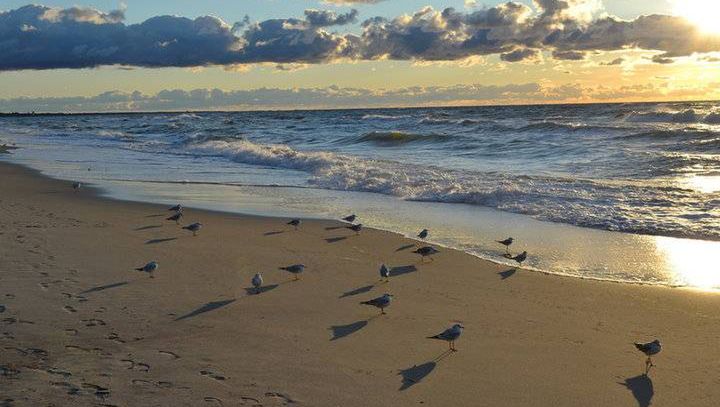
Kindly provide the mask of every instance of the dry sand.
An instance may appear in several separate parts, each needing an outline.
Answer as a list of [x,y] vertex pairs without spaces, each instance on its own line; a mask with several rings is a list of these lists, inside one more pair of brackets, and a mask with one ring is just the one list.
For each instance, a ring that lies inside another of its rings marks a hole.
[[[453,250],[443,250],[432,263],[421,264],[410,248],[416,242],[392,233],[366,229],[358,236],[333,221],[304,221],[298,232],[285,225],[286,219],[262,218],[186,209],[185,222],[203,221],[205,227],[197,237],[166,220],[166,207],[101,199],[89,188],[74,193],[70,183],[45,178],[25,168],[3,163],[0,167],[0,303],[6,309],[0,315],[0,405],[7,406],[240,406],[244,405],[371,406],[711,406],[720,403],[720,359],[718,353],[720,294],[678,289],[588,281],[502,267]],[[657,337],[665,344],[649,377],[643,376],[644,358],[631,343]],[[455,354],[446,353],[446,343],[424,339],[450,326],[457,319],[466,327]],[[376,309],[358,304],[386,292],[396,295],[387,315],[378,317]],[[260,271],[271,288],[258,295],[249,295],[250,278]],[[379,285],[378,266],[384,262],[404,272]],[[308,267],[299,282],[277,267],[303,262]],[[160,262],[154,279],[133,270],[151,260]],[[718,272],[714,264],[706,272]]]

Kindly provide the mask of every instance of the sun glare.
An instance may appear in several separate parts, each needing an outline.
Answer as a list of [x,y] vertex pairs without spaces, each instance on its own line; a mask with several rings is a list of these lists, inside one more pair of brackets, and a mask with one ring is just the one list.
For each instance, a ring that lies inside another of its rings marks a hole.
[[673,10],[674,14],[681,16],[693,23],[701,30],[708,33],[720,34],[720,1],[716,0],[675,0]]

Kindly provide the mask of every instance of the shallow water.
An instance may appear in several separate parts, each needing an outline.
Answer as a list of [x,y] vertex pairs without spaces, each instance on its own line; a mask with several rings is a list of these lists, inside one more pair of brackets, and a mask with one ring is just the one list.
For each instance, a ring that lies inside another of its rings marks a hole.
[[160,202],[176,202],[222,210],[283,216],[338,217],[353,210],[368,225],[413,235],[426,226],[430,229],[432,241],[505,263],[502,247],[493,240],[514,236],[513,251],[529,250],[531,268],[589,278],[703,287],[720,286],[715,266],[720,254],[720,184],[720,117],[709,103],[659,104],[362,110],[319,112],[270,112],[0,117],[0,138],[23,146],[11,158],[58,178],[87,180],[105,187],[112,197]]

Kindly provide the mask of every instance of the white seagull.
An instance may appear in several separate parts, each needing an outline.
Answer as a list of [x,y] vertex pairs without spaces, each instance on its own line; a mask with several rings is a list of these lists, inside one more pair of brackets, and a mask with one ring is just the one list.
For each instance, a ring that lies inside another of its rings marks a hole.
[[449,350],[453,352],[457,351],[454,346],[454,342],[460,337],[464,329],[464,326],[460,324],[456,324],[439,334],[432,336],[428,337],[428,339],[435,339],[447,341],[449,345]]
[[135,268],[136,271],[141,271],[149,274],[150,278],[154,278],[154,274],[153,273],[157,270],[159,266],[157,262],[153,261],[150,262],[141,267]]
[[83,185],[79,182],[74,182],[72,185],[73,189],[76,191],[78,191],[82,186]]
[[263,279],[261,274],[260,273],[256,273],[252,279],[251,282],[254,287],[255,287],[256,291],[256,293],[259,293],[261,288],[263,284]]

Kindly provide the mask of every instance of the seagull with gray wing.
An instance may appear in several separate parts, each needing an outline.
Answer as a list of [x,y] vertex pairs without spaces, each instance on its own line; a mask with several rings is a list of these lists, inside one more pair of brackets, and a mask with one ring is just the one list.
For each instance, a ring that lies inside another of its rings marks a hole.
[[439,253],[439,250],[438,250],[431,246],[424,246],[412,252],[421,255],[422,261],[423,262],[424,262],[426,257],[429,257],[432,262],[433,260],[432,255]]
[[201,230],[203,226],[202,223],[198,222],[187,226],[183,227],[183,229],[193,232],[193,236],[197,236],[197,233]]
[[527,258],[527,251],[523,251],[522,253],[514,257],[512,257],[509,259],[516,261],[520,266]]
[[661,352],[662,348],[661,342],[657,338],[653,341],[648,343],[634,343],[635,347],[641,352],[647,356],[646,363],[646,369],[645,374],[648,375],[650,368],[654,366],[652,362],[651,357]]
[[425,240],[428,236],[429,232],[428,229],[424,229],[416,236],[423,240]]
[[183,212],[179,211],[167,218],[165,219],[169,221],[175,221],[179,226],[180,220],[183,216]]
[[389,279],[391,271],[385,264],[382,264],[379,270],[379,272],[382,280],[383,278],[384,280],[385,281],[389,281]]
[[293,226],[295,230],[298,230],[299,225],[301,224],[301,220],[299,219],[293,219],[286,224],[292,226]]
[[263,284],[263,279],[261,274],[260,273],[256,273],[252,279],[251,282],[256,291],[256,293],[259,293],[261,288]]
[[135,268],[136,271],[139,271],[144,272],[149,274],[150,278],[154,278],[154,274],[153,274],[159,267],[158,263],[154,261],[152,261],[148,263],[141,267]]
[[447,329],[441,333],[433,336],[428,337],[428,339],[435,339],[440,340],[447,341],[449,345],[449,350],[453,352],[457,351],[454,346],[454,342],[460,337],[464,329],[463,325],[458,323]]
[[373,306],[380,309],[382,315],[386,314],[384,310],[385,308],[389,307],[393,299],[392,295],[386,293],[379,297],[366,301],[361,302],[360,304]]
[[354,222],[357,216],[354,214],[347,216],[341,219],[347,222],[352,223]]
[[499,243],[505,246],[506,248],[506,253],[509,254],[509,247],[514,241],[515,240],[511,237],[508,238],[504,240],[497,241],[497,243]]
[[281,270],[287,271],[295,275],[295,280],[299,280],[299,275],[304,272],[304,270],[306,266],[302,264],[295,264],[285,267],[280,267],[280,271]]

